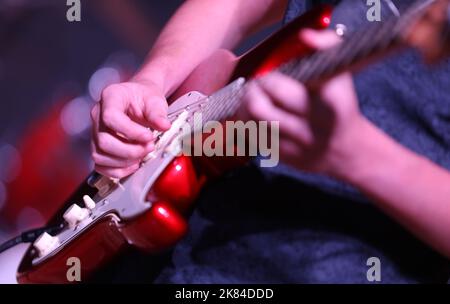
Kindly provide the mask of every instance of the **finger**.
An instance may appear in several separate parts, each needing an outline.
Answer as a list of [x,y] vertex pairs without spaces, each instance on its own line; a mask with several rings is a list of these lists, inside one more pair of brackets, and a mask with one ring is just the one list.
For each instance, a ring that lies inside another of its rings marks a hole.
[[90,112],[91,116],[92,123],[94,126],[98,124],[99,112],[100,106],[98,102],[97,101]]
[[133,165],[137,164],[141,161],[139,160],[135,160],[120,158],[110,155],[105,154],[98,151],[94,143],[92,143],[92,149],[91,156],[95,164],[98,165],[106,167],[119,168],[126,168]]
[[333,31],[329,30],[320,31],[309,29],[305,29],[300,32],[300,39],[309,46],[315,49],[323,50],[334,46],[338,44],[342,41],[340,37]]
[[305,87],[292,78],[277,72],[273,72],[257,80],[264,92],[270,96],[276,105],[281,107],[285,110],[298,115],[306,115],[308,111],[308,93]]
[[95,167],[95,171],[105,176],[112,178],[119,178],[119,179],[127,176],[133,173],[137,170],[139,169],[139,164],[137,164],[124,168],[114,168],[97,165]]
[[103,90],[100,106],[100,112],[99,123],[105,126],[115,133],[131,141],[137,141],[145,143],[153,139],[152,133],[145,127],[132,120],[128,116],[130,96],[126,92],[121,86],[111,86]]
[[167,117],[167,113],[168,109],[167,102],[165,99],[158,97],[154,96],[149,99],[145,101],[145,105],[144,114],[151,127],[157,130],[164,131],[168,130],[170,127],[170,122]]
[[[353,81],[350,73],[345,73],[335,77],[321,86],[322,89],[319,94],[321,98],[320,100],[337,103],[347,103],[351,100],[356,100],[356,98]],[[307,44],[316,49],[326,49],[334,46],[340,43],[342,40],[335,32],[330,30],[320,31],[305,29],[300,32],[301,39]],[[312,87],[312,93],[317,95],[318,88]],[[338,94],[335,92],[341,92]]]
[[118,158],[124,158],[133,160],[142,159],[146,155],[151,152],[154,148],[154,143],[150,142],[144,145],[136,144],[120,140],[116,137],[107,132],[99,132],[97,135],[95,144],[98,151],[103,153],[101,154],[108,154]]
[[280,159],[284,162],[292,164],[292,163],[300,160],[302,154],[302,150],[299,144],[292,140],[288,138],[280,138],[279,147],[280,151]]
[[131,141],[137,141],[142,143],[146,143],[152,140],[153,138],[152,132],[147,128],[135,122],[128,117],[123,111],[115,109],[109,108],[103,108],[102,115],[102,124],[108,128],[112,131],[127,139]]
[[[100,106],[98,102],[93,108],[91,112],[91,117],[93,121],[92,151],[100,155],[105,154],[118,159],[127,159],[127,161],[140,160],[141,156],[140,151],[144,150],[143,154],[148,153],[154,148],[154,144],[151,141],[144,145],[136,144],[124,141],[123,138],[118,138],[116,133],[111,134],[109,129],[104,126],[100,126],[99,118],[100,116]],[[108,160],[104,165],[110,164],[111,166],[120,165],[119,163],[112,163]],[[101,162],[106,162],[106,160],[102,158]],[[125,165],[121,166],[125,168]]]
[[248,116],[257,121],[279,121],[280,133],[299,140],[305,144],[311,144],[313,140],[313,135],[306,121],[300,117],[291,114],[275,106],[272,102],[269,96],[264,93],[257,85],[250,85],[246,93],[244,104],[248,112]]
[[[320,93],[320,100],[322,100],[329,104],[339,104],[344,105],[350,103],[348,101],[357,100],[357,97],[352,77],[350,73],[345,73],[335,77],[324,84]],[[337,91],[340,94],[336,94]]]

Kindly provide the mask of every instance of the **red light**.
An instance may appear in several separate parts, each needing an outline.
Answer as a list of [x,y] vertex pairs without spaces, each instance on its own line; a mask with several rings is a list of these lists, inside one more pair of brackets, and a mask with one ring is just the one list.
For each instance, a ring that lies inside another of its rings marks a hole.
[[170,215],[167,210],[166,210],[162,207],[158,207],[157,209],[160,214],[167,218],[170,216]]
[[329,26],[331,22],[331,20],[329,16],[325,16],[322,18],[322,22],[324,26]]

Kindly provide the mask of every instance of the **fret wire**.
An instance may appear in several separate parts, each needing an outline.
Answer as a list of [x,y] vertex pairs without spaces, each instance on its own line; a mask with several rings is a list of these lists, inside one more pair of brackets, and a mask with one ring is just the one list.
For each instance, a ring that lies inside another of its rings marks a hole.
[[[309,71],[313,74],[316,73],[320,73],[320,70],[333,63],[333,58],[338,50],[337,46],[332,48],[327,50],[328,51],[317,52],[308,59],[310,67],[311,68],[307,69]],[[306,71],[306,67],[304,68]]]
[[[353,40],[356,45],[346,54],[346,58],[343,59],[341,64],[345,66],[351,64],[355,59],[357,55],[358,57],[358,51],[360,51],[361,47],[362,47],[371,41],[374,41],[380,39],[384,32],[384,30],[379,28],[375,26],[371,26],[367,31],[358,31],[358,35],[354,35],[354,37],[350,39]],[[387,28],[386,24],[383,28]]]
[[[235,113],[241,101],[241,99],[239,95],[243,92],[243,87],[240,87],[239,89],[234,92],[233,93],[230,98],[231,99],[226,105],[224,108],[224,109],[221,114],[222,114],[219,120],[221,120],[230,116]],[[225,112],[225,116],[224,114]]]
[[304,82],[305,79],[308,79],[308,73],[310,73],[312,69],[311,65],[312,65],[311,61],[309,61],[309,58],[304,58],[304,60],[300,61],[297,70],[294,70],[293,74],[292,72],[292,77],[300,81],[300,82]]
[[[298,80],[304,82],[317,79],[321,76],[331,74],[342,67],[355,62],[360,58],[372,53],[393,43],[404,29],[419,12],[414,11],[415,6],[399,19],[394,18],[390,18],[380,26],[374,26],[364,30],[356,32],[353,36],[338,47],[318,52],[308,57],[292,60],[280,66],[277,70]],[[224,89],[211,96],[203,111],[203,121],[222,120],[234,114],[240,103],[244,85],[238,88],[230,87],[228,90]],[[421,3],[415,5],[420,8]]]
[[[336,56],[340,49],[339,47],[335,47],[337,48],[333,48],[326,51],[318,52],[318,56],[317,56],[319,63],[308,70],[304,69],[306,71],[302,78],[311,79],[315,79],[318,75],[322,75],[326,68],[334,67],[335,63],[332,59],[332,57]],[[320,64],[320,62],[326,62],[325,58],[331,58],[331,61],[327,64]],[[323,57],[323,61],[321,60]]]
[[342,69],[342,67],[348,66],[356,62],[359,58],[364,58],[371,54],[378,46],[380,44],[385,40],[390,41],[390,39],[385,37],[388,30],[388,22],[384,26],[380,27],[371,27],[363,36],[360,41],[358,36],[351,40],[355,43],[354,48],[348,53],[344,51],[342,46],[340,54],[336,59],[334,63],[326,68],[318,71],[315,71],[315,75],[313,79],[318,79],[322,75],[328,76]]
[[238,107],[241,101],[241,97],[243,96],[240,96],[243,91],[243,87],[244,88],[246,84],[245,83],[239,87],[235,90],[233,92],[230,98],[231,98],[231,100],[225,108],[225,111],[229,112],[227,113],[228,115],[233,114],[234,114]]
[[[411,7],[408,13],[398,19],[393,17],[389,18],[382,26],[375,26],[363,31],[359,31],[343,44],[340,49],[335,49],[319,52],[303,61],[298,62],[297,69],[292,69],[295,71],[287,74],[301,81],[305,81],[318,79],[324,75],[330,74],[342,67],[354,62],[358,59],[389,45],[396,41],[399,33],[421,12],[417,10],[416,5],[420,8],[423,4],[419,3]],[[334,52],[334,61],[327,65],[317,63],[319,62],[326,63]],[[356,43],[354,47],[350,49],[352,52],[346,54],[344,50],[349,48],[353,41]]]
[[219,103],[220,102],[215,103],[215,106],[211,112],[211,117],[208,119],[211,120],[220,120],[223,111],[225,111],[225,109],[229,103],[233,102],[233,91],[232,91],[225,97],[227,98],[221,98],[221,102]]
[[203,116],[203,117],[205,121],[216,120],[220,120],[228,113],[230,108],[235,104],[235,98],[236,94],[232,89],[231,94],[224,96],[226,97],[225,99],[223,95],[219,98],[215,97],[211,103],[208,106],[207,110],[204,111]]
[[232,94],[224,105],[225,106],[221,109],[219,111],[217,114],[216,120],[221,120],[227,117],[230,110],[236,102],[237,98],[237,92],[233,92]]
[[350,44],[354,43],[353,47],[349,53],[345,53],[344,48],[345,43],[337,48],[340,50],[337,52],[340,56],[336,56],[334,63],[323,69],[313,70],[311,78],[316,81],[322,75],[327,76],[338,70],[343,67],[349,65],[354,62],[358,59],[363,57],[367,57],[375,47],[383,41],[383,39],[386,39],[386,32],[388,31],[390,22],[386,22],[383,26],[371,26],[368,30],[364,31],[360,31],[362,38],[361,40],[359,35],[356,35],[350,39],[348,39],[352,42],[346,42]]
[[222,96],[218,97],[220,98],[211,96],[209,97],[211,101],[207,104],[206,109],[204,112],[207,116],[212,114],[214,110],[218,103],[223,101],[223,97]]
[[225,91],[225,97],[224,94],[224,90],[226,90],[227,89],[223,89],[221,90],[212,96],[209,97],[212,101],[208,104],[207,109],[204,113],[205,118],[203,119],[208,119],[209,117],[213,117],[214,113],[214,110],[215,112],[217,107],[218,107],[226,101],[227,96],[228,92]]
[[216,120],[220,120],[228,110],[228,108],[232,107],[235,102],[236,96],[236,91],[239,91],[237,90],[233,90],[233,88],[230,88],[231,92],[230,91],[230,95],[227,96],[227,98],[226,102],[224,102],[220,105],[222,106],[216,114],[218,119]]

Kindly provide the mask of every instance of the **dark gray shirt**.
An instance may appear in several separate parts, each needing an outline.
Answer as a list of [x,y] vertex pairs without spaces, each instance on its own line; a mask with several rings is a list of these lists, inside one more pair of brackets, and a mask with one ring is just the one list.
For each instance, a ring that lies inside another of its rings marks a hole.
[[[450,170],[450,86],[450,67],[449,60],[444,61],[437,67],[429,67],[422,64],[419,54],[414,51],[408,51],[377,64],[354,76],[360,107],[363,114],[392,137],[410,149],[427,157],[444,168]],[[364,0],[331,0],[311,1],[295,0],[290,2],[285,19],[286,23],[317,2],[328,3],[341,3],[334,9],[332,27],[339,23],[347,26],[349,35],[360,28],[366,26],[368,22],[366,15],[368,7]],[[312,175],[295,172],[286,168],[285,172],[302,179],[306,182],[315,184],[319,183],[322,187],[332,191],[343,192],[347,195],[358,195],[355,190],[348,186],[335,181]],[[398,0],[392,2],[403,12],[414,0]],[[386,5],[382,5],[382,18],[388,18],[392,13]]]

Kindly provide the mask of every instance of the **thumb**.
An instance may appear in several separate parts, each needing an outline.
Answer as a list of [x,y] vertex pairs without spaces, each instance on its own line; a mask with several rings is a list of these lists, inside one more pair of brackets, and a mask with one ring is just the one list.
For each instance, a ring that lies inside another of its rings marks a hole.
[[164,131],[170,128],[170,122],[167,116],[168,112],[168,105],[166,99],[162,97],[157,96],[153,96],[146,100],[145,105],[144,115],[149,124],[152,128],[157,130]]

